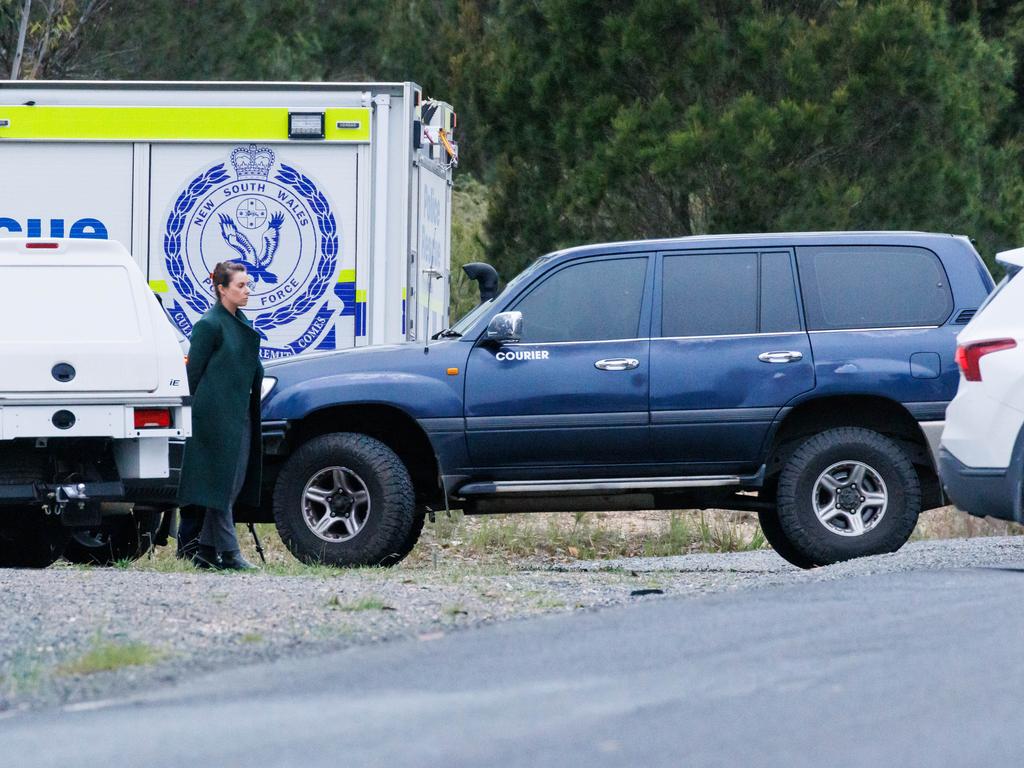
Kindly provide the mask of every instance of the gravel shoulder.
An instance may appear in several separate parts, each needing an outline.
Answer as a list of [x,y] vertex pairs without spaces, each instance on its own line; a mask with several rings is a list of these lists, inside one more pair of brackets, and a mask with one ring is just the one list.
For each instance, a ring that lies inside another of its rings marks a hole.
[[[797,570],[770,551],[593,561],[561,565],[521,562],[506,567],[469,565],[356,570],[303,575],[182,573],[56,566],[42,571],[0,570],[0,717],[28,708],[87,705],[89,701],[118,697],[218,669],[289,656],[316,654],[355,645],[402,639],[432,640],[445,633],[547,613],[598,609],[639,600],[677,598],[900,571],[1024,564],[1024,540],[1020,537],[981,538],[910,543],[897,553],[806,571]],[[76,662],[113,647],[107,671],[76,672]],[[128,645],[147,649],[148,662],[130,664],[115,651]]]

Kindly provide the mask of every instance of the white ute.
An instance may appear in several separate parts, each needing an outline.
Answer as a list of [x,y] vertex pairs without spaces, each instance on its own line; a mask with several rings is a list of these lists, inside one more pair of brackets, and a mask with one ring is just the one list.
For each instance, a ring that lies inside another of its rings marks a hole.
[[108,240],[0,238],[0,567],[44,567],[63,555],[78,562],[107,562],[140,556],[151,544],[165,510],[131,504],[131,483],[169,477],[169,440],[190,435],[191,419],[184,359],[175,331],[134,260],[120,243]]

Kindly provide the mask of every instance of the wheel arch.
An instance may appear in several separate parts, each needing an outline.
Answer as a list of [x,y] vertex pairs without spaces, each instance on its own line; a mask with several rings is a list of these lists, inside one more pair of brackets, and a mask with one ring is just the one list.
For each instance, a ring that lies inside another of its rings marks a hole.
[[288,443],[291,452],[312,438],[335,432],[351,432],[364,434],[379,440],[396,453],[408,470],[419,502],[434,501],[440,492],[438,464],[434,449],[422,427],[409,414],[398,408],[387,404],[365,403],[333,406],[318,409],[289,424]]
[[908,454],[918,475],[922,492],[922,510],[944,505],[945,501],[927,439],[919,424],[907,408],[895,400],[875,395],[843,395],[816,398],[802,402],[788,411],[776,427],[770,439],[766,462],[766,478],[770,480],[777,477],[786,459],[805,438],[828,429],[843,427],[860,427],[874,430],[896,441]]

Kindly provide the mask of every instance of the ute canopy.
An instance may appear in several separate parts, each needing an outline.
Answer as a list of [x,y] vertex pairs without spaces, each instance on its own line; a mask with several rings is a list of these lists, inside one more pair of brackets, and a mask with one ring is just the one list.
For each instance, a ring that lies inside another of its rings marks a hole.
[[152,326],[152,297],[138,267],[122,246],[114,241],[0,239],[0,395],[36,393],[49,396],[54,393],[152,392],[159,384],[159,357]]

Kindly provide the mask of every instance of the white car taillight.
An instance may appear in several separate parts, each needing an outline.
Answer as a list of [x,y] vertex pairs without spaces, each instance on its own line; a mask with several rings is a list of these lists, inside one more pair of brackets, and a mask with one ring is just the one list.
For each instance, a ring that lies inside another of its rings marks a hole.
[[984,356],[991,353],[1016,348],[1017,344],[1014,339],[996,339],[970,343],[957,348],[955,359],[967,381],[978,382],[982,380],[980,368],[980,359]]

